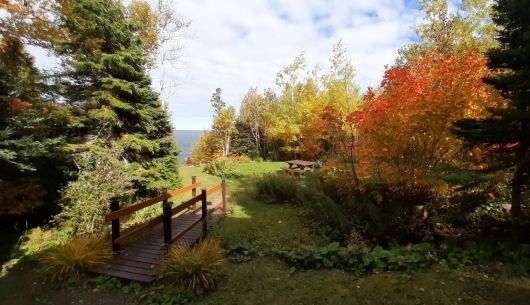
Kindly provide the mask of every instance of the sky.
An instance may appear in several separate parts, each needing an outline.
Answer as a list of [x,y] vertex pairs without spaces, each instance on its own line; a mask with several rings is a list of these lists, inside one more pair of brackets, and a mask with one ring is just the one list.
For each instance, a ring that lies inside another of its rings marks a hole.
[[[412,42],[416,37],[412,27],[420,22],[422,15],[415,0],[319,0],[244,0],[181,0],[176,2],[176,9],[179,14],[192,22],[187,30],[181,65],[169,72],[169,77],[179,84],[167,98],[175,129],[209,129],[213,112],[210,106],[210,98],[216,87],[223,89],[223,99],[230,105],[238,107],[244,95],[250,87],[256,86],[261,90],[269,87],[276,89],[275,80],[277,72],[292,61],[296,55],[304,52],[309,67],[319,64],[326,68],[331,52],[333,43],[342,40],[357,71],[357,80],[363,90],[370,86],[377,86],[381,81],[385,66],[394,63],[399,48]],[[160,74],[153,70],[153,76],[156,80]]]
[[[309,68],[319,63],[326,69],[333,43],[342,40],[357,71],[357,81],[364,91],[368,86],[377,87],[381,81],[385,67],[394,63],[399,48],[407,45],[416,39],[413,27],[421,22],[422,15],[415,0],[225,0],[175,0],[175,8],[179,15],[192,22],[182,38],[183,49],[179,63],[174,67],[166,66],[166,82],[173,82],[178,85],[165,95],[174,127],[178,130],[202,130],[210,127],[213,111],[210,105],[210,97],[217,87],[223,90],[223,99],[230,105],[238,107],[243,97],[250,87],[277,89],[275,83],[276,73],[303,51]],[[50,64],[54,61],[42,51],[34,49],[37,59]],[[161,73],[160,69],[151,71],[153,86],[157,90]]]

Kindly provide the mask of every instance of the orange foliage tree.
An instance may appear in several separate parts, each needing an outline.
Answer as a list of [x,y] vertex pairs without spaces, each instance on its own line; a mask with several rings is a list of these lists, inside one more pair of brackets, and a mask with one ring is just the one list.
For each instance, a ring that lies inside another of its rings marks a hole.
[[[337,157],[342,166],[338,166],[338,168],[345,167],[347,175],[342,178],[351,179],[355,194],[359,196],[360,186],[360,182],[356,166],[358,161],[355,149],[356,143],[356,130],[354,125],[350,119],[341,114],[341,112],[331,106],[326,106],[322,112],[316,129],[320,131],[321,141],[327,146],[326,149],[331,157]],[[329,173],[328,169],[337,163],[329,159],[323,171]]]
[[481,54],[474,54],[464,57],[451,56],[435,54],[428,54],[403,67],[393,67],[386,70],[379,95],[369,90],[365,97],[366,102],[361,110],[350,115],[348,119],[356,124],[360,138],[356,149],[360,161],[361,175],[375,177],[389,184],[406,182],[419,183],[426,182],[435,170],[442,165],[458,165],[466,158],[460,141],[450,133],[455,121],[467,118],[478,118],[486,115],[486,108],[502,102],[498,94],[482,80],[487,74],[486,60]]

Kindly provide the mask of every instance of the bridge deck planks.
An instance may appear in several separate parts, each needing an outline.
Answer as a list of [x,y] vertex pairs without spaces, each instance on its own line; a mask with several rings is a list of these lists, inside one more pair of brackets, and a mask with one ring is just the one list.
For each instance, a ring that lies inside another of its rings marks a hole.
[[[99,274],[107,275],[127,280],[149,283],[156,279],[162,271],[165,248],[163,237],[162,225],[158,225],[157,227],[127,245],[123,246],[119,254],[113,256],[113,259],[104,267],[92,271]],[[172,219],[172,236],[176,236],[185,230],[192,224],[201,218],[200,210],[198,213],[188,212]],[[183,244],[186,246],[190,246],[197,242],[202,236],[202,227],[199,223],[172,244]],[[218,220],[222,215],[222,211],[217,210],[212,212],[209,225]]]

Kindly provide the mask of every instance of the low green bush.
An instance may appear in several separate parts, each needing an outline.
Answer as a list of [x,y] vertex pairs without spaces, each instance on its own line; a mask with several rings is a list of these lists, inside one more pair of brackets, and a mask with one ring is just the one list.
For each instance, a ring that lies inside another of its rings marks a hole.
[[514,248],[500,244],[472,244],[465,247],[456,247],[445,244],[437,247],[429,243],[423,243],[392,247],[387,249],[377,246],[371,249],[354,245],[342,248],[339,243],[335,242],[323,247],[310,247],[288,251],[279,251],[275,254],[294,267],[304,269],[337,268],[351,271],[358,274],[386,271],[400,271],[417,269],[435,265],[453,268],[472,265],[485,265],[498,262],[509,264],[515,272],[527,275],[530,271],[530,245],[526,244]]
[[276,174],[265,174],[255,181],[255,185],[257,196],[270,203],[281,203],[300,204],[299,191],[300,187],[296,178],[282,173]]
[[78,178],[68,183],[62,193],[62,211],[54,217],[54,222],[58,224],[59,230],[66,232],[71,236],[76,236],[86,234],[94,234],[106,231],[108,225],[104,220],[105,215],[109,212],[109,200],[114,197],[119,197],[122,206],[129,201],[135,192],[134,184],[142,179],[135,174],[131,166],[125,164],[118,157],[116,152],[94,146],[90,151],[79,154],[75,159],[78,170]]
[[236,162],[226,159],[216,159],[204,165],[203,170],[204,172],[215,176],[229,178],[234,178],[239,176],[235,168]]
[[302,202],[308,218],[317,230],[317,231],[321,233],[328,239],[334,241],[345,241],[351,232],[353,227],[352,221],[348,214],[343,207],[336,203],[319,189],[308,186],[301,188],[298,198]]
[[32,256],[37,254],[50,248],[58,246],[67,242],[68,236],[65,232],[57,230],[56,228],[44,228],[39,227],[28,230],[19,240],[20,245],[17,250],[23,256]]

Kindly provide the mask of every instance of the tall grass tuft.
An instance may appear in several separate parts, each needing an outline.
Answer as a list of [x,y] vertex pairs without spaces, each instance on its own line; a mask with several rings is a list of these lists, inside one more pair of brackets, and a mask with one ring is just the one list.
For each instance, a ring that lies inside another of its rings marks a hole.
[[112,256],[111,248],[104,238],[96,236],[89,236],[75,239],[63,245],[55,247],[47,251],[41,258],[41,262],[44,266],[45,271],[50,272],[52,281],[62,281],[72,275],[78,275],[80,271],[85,271],[89,269],[103,266],[106,262],[110,260]]
[[224,276],[226,272],[226,261],[222,253],[220,245],[218,241],[208,239],[203,241],[194,247],[190,248],[183,245],[176,246],[170,249],[165,260],[165,275],[171,277],[191,291],[195,292],[212,291],[218,286],[219,282]]

